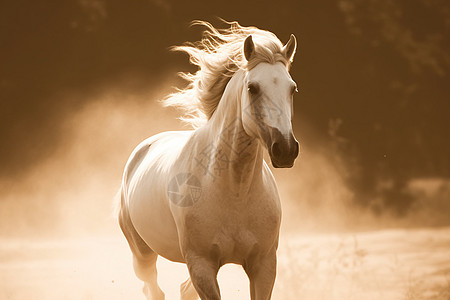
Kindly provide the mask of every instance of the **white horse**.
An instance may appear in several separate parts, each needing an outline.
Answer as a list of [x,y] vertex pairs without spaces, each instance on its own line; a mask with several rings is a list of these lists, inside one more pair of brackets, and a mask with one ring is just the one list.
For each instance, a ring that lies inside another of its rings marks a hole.
[[164,294],[157,284],[156,260],[158,255],[172,261],[186,263],[190,277],[181,287],[181,299],[221,299],[217,278],[218,269],[226,263],[241,264],[249,278],[251,299],[256,300],[270,299],[276,275],[276,257],[281,216],[280,202],[275,180],[263,157],[264,148],[268,149],[272,165],[277,168],[291,168],[299,152],[299,146],[292,132],[293,95],[297,88],[289,73],[289,68],[296,50],[296,40],[293,34],[284,46],[273,33],[252,27],[243,27],[233,21],[229,29],[218,31],[208,23],[200,22],[208,28],[199,44],[175,48],[190,54],[191,62],[200,67],[196,73],[184,75],[191,82],[186,89],[168,97],[167,104],[185,107],[191,121],[203,124],[190,131],[164,132],[148,138],[136,148],[127,162],[123,176],[119,222],[133,254],[135,274],[144,282],[144,293],[148,299],[164,299]]

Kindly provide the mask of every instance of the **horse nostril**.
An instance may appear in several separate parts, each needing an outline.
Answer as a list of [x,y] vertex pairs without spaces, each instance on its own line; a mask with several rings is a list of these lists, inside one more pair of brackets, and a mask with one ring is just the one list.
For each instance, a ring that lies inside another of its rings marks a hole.
[[299,144],[296,140],[295,142],[295,157],[297,157],[299,153]]
[[273,156],[275,157],[279,157],[281,153],[280,144],[281,143],[275,142],[272,144],[271,151]]

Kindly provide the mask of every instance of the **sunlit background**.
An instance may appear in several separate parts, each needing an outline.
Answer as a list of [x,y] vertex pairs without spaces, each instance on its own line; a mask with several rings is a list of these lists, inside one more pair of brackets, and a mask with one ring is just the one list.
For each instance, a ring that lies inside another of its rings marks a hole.
[[[274,170],[282,199],[284,211],[279,258],[279,271],[273,299],[450,299],[450,3],[444,0],[228,1],[214,4],[210,1],[140,0],[127,1],[109,0],[29,1],[1,1],[0,13],[0,299],[144,299],[138,279],[133,274],[130,253],[113,216],[115,195],[120,185],[122,171],[129,154],[140,141],[161,131],[190,129],[177,120],[179,112],[161,107],[159,100],[185,83],[177,77],[177,72],[195,71],[184,54],[170,52],[168,47],[200,39],[202,28],[189,26],[190,21],[198,19],[212,22],[217,27],[225,26],[217,17],[272,31],[285,43],[293,32],[299,43],[291,74],[301,90],[295,98],[294,131],[302,146],[302,152],[293,169]],[[228,266],[220,275],[224,299],[248,299],[247,280],[238,266]],[[167,291],[167,299],[176,299],[177,282],[186,279],[184,267],[161,260],[160,283]]]

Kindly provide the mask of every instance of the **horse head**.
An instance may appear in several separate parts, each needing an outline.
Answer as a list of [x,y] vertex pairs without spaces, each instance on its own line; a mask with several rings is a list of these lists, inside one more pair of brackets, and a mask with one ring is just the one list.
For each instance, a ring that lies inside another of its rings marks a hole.
[[297,86],[289,74],[288,67],[295,54],[297,44],[295,36],[291,35],[289,40],[279,53],[280,59],[270,62],[263,60],[258,61],[258,44],[255,44],[250,34],[245,40],[243,50],[244,55],[248,65],[244,81],[244,86],[241,99],[241,106],[243,125],[245,131],[249,135],[260,140],[267,149],[271,159],[272,165],[276,168],[288,168],[292,167],[299,152],[299,145],[293,133],[292,127],[293,105],[293,96],[297,90]]

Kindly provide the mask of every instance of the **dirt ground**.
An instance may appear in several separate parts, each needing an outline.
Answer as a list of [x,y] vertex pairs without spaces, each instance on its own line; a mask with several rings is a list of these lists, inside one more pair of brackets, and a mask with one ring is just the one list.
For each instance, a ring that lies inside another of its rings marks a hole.
[[[409,299],[450,299],[450,228],[391,230],[350,234],[315,234],[307,235],[283,234],[279,250],[278,276],[272,299],[328,299]],[[0,239],[0,299],[20,300],[25,299],[145,299],[141,291],[142,283],[135,277],[132,269],[130,253],[124,239],[118,233],[110,237],[96,237],[52,240],[34,239]],[[241,267],[234,265],[226,265],[219,271],[219,280],[223,299],[249,299],[248,282]],[[158,263],[160,285],[166,293],[166,299],[178,299],[178,286],[187,276],[186,266],[161,259]]]

